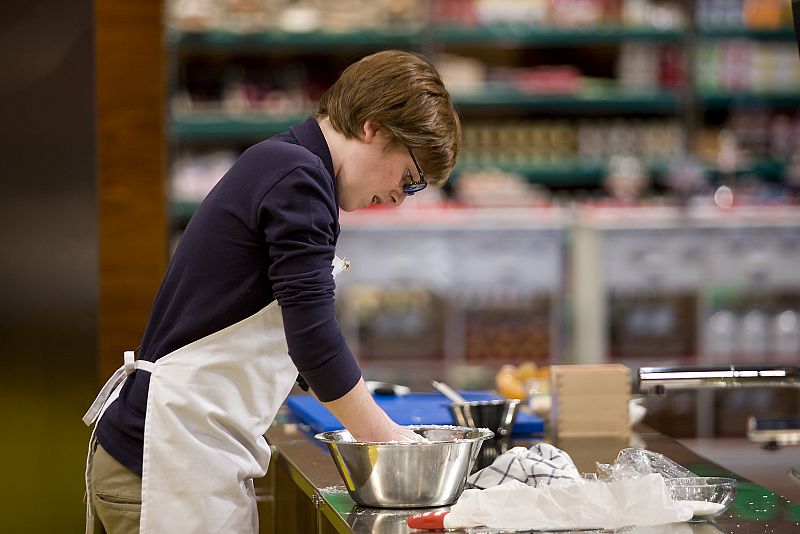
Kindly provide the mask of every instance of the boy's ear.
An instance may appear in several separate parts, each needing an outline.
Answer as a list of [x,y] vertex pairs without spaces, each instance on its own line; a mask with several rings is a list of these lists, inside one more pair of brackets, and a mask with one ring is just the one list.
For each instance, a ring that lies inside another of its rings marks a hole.
[[377,134],[378,129],[376,124],[371,121],[372,120],[367,120],[363,126],[364,139],[362,140],[366,143],[370,143],[374,139]]

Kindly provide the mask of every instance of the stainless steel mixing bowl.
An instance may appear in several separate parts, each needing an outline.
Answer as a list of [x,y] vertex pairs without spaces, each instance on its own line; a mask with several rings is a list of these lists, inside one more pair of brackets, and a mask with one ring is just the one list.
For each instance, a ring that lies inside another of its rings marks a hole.
[[406,427],[427,438],[430,442],[355,442],[348,431],[341,430],[316,434],[316,439],[327,444],[332,457],[347,489],[355,502],[363,506],[393,508],[435,507],[452,504],[458,499],[484,440],[491,438],[495,434],[486,429],[430,425],[419,425]]
[[488,428],[501,437],[510,436],[518,410],[520,401],[516,399],[501,400],[471,401],[451,404],[450,409],[456,424],[467,427]]

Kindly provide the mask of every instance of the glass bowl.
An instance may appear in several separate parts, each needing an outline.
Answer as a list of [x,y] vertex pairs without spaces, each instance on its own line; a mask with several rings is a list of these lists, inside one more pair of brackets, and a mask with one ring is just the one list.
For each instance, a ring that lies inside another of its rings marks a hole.
[[714,477],[692,477],[688,478],[677,478],[665,480],[670,491],[673,499],[684,502],[692,507],[693,514],[692,521],[701,521],[714,518],[725,512],[734,500],[736,492],[736,480],[730,478]]

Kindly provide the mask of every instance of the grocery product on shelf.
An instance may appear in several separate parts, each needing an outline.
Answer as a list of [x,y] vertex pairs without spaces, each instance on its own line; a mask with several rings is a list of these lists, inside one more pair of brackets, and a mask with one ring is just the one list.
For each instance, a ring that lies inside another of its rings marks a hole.
[[781,160],[789,159],[800,147],[800,117],[795,113],[769,113],[763,110],[752,109],[735,110],[730,114],[725,126],[736,138],[739,148],[752,157],[761,158],[772,157]]
[[695,149],[698,156],[716,171],[716,177],[730,186],[735,186],[740,190],[745,185],[745,179],[750,180],[749,189],[765,189],[764,193],[771,197],[771,202],[780,201],[791,204],[796,185],[796,169],[795,162],[800,154],[800,118],[796,111],[771,111],[765,108],[734,108],[720,125],[707,127],[696,136]]
[[463,126],[463,145],[460,163],[467,168],[477,166],[488,167],[500,165],[548,165],[569,162],[579,159],[584,162],[605,162],[611,157],[618,154],[635,155],[649,164],[666,161],[681,155],[685,139],[678,120],[645,120],[641,119],[587,120],[554,120],[489,122],[473,121]]
[[642,358],[691,359],[697,355],[696,315],[697,299],[695,294],[676,291],[669,292],[656,288],[651,291],[641,290],[628,291],[622,290],[611,294],[608,301],[610,326],[609,351],[614,359],[633,360]]
[[745,39],[731,39],[729,40],[706,41],[700,42],[696,55],[696,81],[698,90],[712,94],[716,92],[793,93],[800,91],[800,65],[797,44],[793,42],[762,42]]
[[[756,289],[745,280],[735,286],[716,286],[710,294],[709,311],[703,322],[705,360],[710,364],[766,362],[787,363],[800,355],[800,289],[777,285],[771,279],[776,275],[772,272],[763,274],[771,287]],[[781,267],[769,269],[777,271]]]
[[783,0],[697,0],[695,6],[696,19],[699,27],[704,28],[735,28],[770,29],[784,28],[790,26],[792,22],[790,2]]
[[516,207],[530,207],[547,205],[550,201],[549,196],[542,188],[529,183],[525,178],[519,175],[495,169],[488,169],[481,171],[467,171],[461,174],[453,187],[455,200],[464,206],[477,207],[497,207],[501,208]]
[[512,90],[524,95],[589,95],[597,92],[598,86],[611,90],[646,92],[680,89],[685,81],[682,55],[675,45],[658,45],[646,43],[622,43],[615,66],[616,78],[589,78],[575,65],[538,65],[520,66],[492,65],[478,59],[449,53],[440,55],[437,59],[437,66],[447,86],[455,95],[485,91]]
[[507,291],[495,291],[473,296],[468,300],[460,302],[465,316],[465,352],[464,356],[467,361],[499,361],[504,362],[524,360],[546,363],[551,360],[551,308],[549,296],[533,296],[515,295]]
[[621,202],[630,203],[642,197],[649,185],[649,181],[648,174],[638,159],[632,156],[614,156],[609,163],[607,175],[604,180],[604,184],[611,197]]
[[681,88],[685,81],[682,52],[678,46],[672,45],[659,45],[629,42],[621,45],[616,67],[618,84],[620,88],[640,91],[645,90],[651,91],[663,89],[677,90]]
[[343,298],[344,302],[340,315],[349,342],[361,361],[442,360],[444,351],[444,310],[445,302],[439,294],[423,286],[409,286],[388,280],[384,285],[364,285],[348,288]]
[[435,23],[454,25],[502,24],[511,25],[549,26],[569,28],[614,25],[667,28],[679,27],[683,24],[684,18],[679,2],[663,2],[646,0],[448,0],[432,0],[432,18]]
[[208,193],[219,180],[231,167],[238,157],[238,153],[229,149],[202,153],[185,153],[176,157],[172,163],[170,186],[170,193],[172,200],[180,202],[193,202],[198,203],[203,200]]
[[241,58],[220,65],[216,62],[199,59],[190,60],[181,71],[181,85],[172,97],[172,114],[177,117],[195,114],[214,114],[253,120],[259,118],[295,116],[313,109],[314,104],[321,94],[322,88],[309,73],[308,66],[301,62],[285,65],[280,69],[275,69],[268,63]]
[[418,27],[425,19],[427,6],[425,0],[340,0],[336,2],[328,2],[321,0],[253,0],[249,1],[229,0],[170,0],[168,4],[167,17],[168,24],[173,28],[188,32],[207,31],[226,31],[243,33],[273,30],[295,33],[302,33],[321,30],[332,32],[350,31],[356,29],[393,29]]

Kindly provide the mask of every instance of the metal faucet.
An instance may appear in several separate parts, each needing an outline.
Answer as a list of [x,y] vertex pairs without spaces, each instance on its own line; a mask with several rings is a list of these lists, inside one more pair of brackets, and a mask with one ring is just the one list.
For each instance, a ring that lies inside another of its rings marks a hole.
[[740,387],[793,388],[800,388],[800,367],[775,365],[743,366],[730,365],[711,367],[643,367],[639,369],[639,389],[642,393],[663,394],[666,390],[709,389]]

